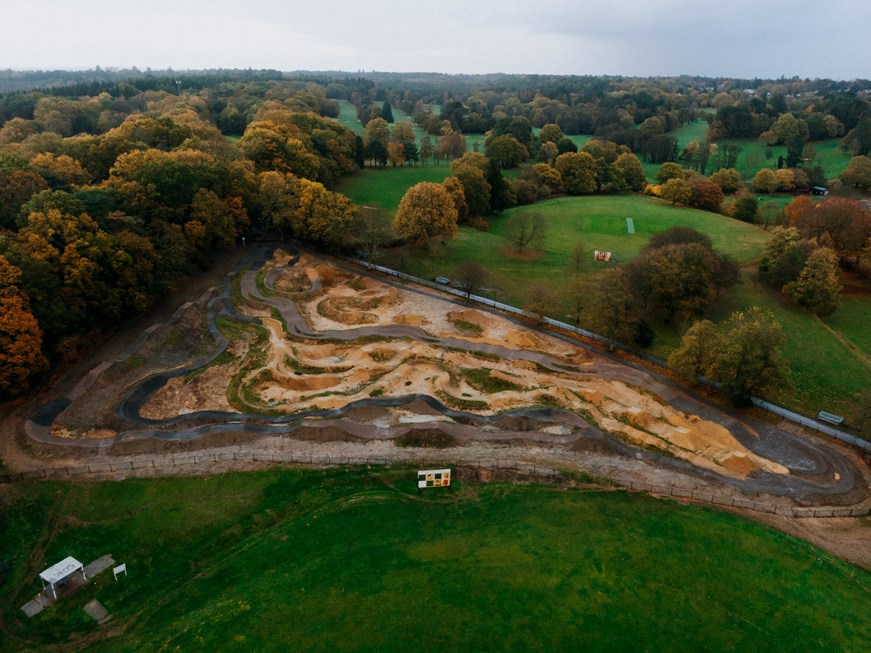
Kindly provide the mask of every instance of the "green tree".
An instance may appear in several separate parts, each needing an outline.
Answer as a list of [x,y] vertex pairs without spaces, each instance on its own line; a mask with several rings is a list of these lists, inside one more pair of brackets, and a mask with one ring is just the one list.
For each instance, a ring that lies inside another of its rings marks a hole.
[[666,162],[661,165],[656,174],[656,180],[658,184],[663,184],[672,179],[685,179],[687,171],[681,166],[679,164],[672,162]]
[[407,240],[417,243],[422,243],[437,237],[452,238],[457,234],[457,212],[452,198],[442,185],[429,182],[420,182],[408,190],[401,201],[395,216],[395,228],[398,235]]
[[555,168],[560,173],[564,188],[567,193],[572,195],[587,194],[594,192],[597,186],[596,176],[597,170],[595,161],[591,155],[585,152],[559,154],[555,162]]
[[494,138],[485,149],[486,155],[503,169],[514,168],[527,159],[529,155],[528,149],[514,137],[508,134],[504,134]]
[[394,118],[391,105],[388,101],[385,101],[382,106],[380,114],[380,117],[388,123],[394,123]]
[[751,223],[754,223],[758,210],[758,203],[757,198],[746,191],[735,196],[735,201],[732,208],[732,216],[736,219]]
[[452,175],[458,179],[462,185],[465,199],[470,217],[481,217],[489,215],[491,211],[490,203],[492,188],[486,177],[486,167],[483,171],[475,165],[465,163],[451,166]]
[[776,227],[772,232],[772,236],[763,246],[763,255],[758,268],[758,277],[761,282],[779,290],[789,283],[797,279],[806,262],[814,248],[812,243],[802,237],[798,229],[792,227],[788,228]]
[[708,320],[700,320],[693,323],[683,336],[679,346],[670,353],[667,361],[670,368],[677,373],[687,378],[695,385],[699,377],[709,375],[713,359],[713,353],[719,345],[721,337],[714,324]]
[[723,326],[721,332],[722,336],[713,351],[714,356],[710,369],[710,376],[720,383],[725,394],[736,404],[743,405],[749,403],[751,397],[785,383],[785,364],[782,354],[785,338],[779,325],[772,313],[755,306],[746,311],[733,313]]
[[542,126],[539,132],[538,137],[541,144],[550,142],[556,145],[564,138],[563,130],[556,124],[550,123]]

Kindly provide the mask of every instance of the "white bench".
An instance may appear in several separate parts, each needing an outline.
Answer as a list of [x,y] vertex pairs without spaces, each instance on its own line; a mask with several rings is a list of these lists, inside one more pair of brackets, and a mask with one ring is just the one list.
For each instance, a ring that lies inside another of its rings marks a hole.
[[818,414],[817,419],[834,425],[839,426],[843,424],[844,418],[840,416],[829,413],[825,411],[820,411]]

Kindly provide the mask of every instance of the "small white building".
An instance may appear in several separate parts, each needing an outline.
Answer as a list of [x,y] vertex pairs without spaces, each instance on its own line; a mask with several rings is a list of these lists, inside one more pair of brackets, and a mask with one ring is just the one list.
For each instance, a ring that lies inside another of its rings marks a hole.
[[82,579],[87,580],[85,573],[83,564],[72,557],[68,557],[63,560],[40,572],[39,576],[42,581],[44,591],[47,589],[52,599],[57,600],[57,587],[66,584],[74,574],[81,573]]

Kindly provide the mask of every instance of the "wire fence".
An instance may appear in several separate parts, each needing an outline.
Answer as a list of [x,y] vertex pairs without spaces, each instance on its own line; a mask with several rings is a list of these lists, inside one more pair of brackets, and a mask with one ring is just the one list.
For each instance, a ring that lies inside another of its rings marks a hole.
[[[349,259],[353,263],[381,273],[459,297],[468,301],[473,302],[511,314],[538,321],[561,330],[607,345],[612,348],[622,351],[665,369],[669,369],[666,361],[584,329],[547,317],[539,317],[519,308],[477,295],[464,292],[450,286],[423,279],[382,266],[371,264],[355,259]],[[871,442],[862,439],[823,423],[758,398],[754,397],[750,400],[755,406],[793,422],[844,442],[859,449],[866,455],[871,454]],[[700,378],[700,383],[717,389],[720,385],[708,379]]]
[[[0,474],[0,484],[39,480],[97,479],[126,474],[135,476],[151,470],[162,475],[212,471],[215,465],[223,463],[241,463],[288,464],[318,467],[416,465],[426,468],[440,468],[452,464],[443,460],[399,460],[380,457],[356,456],[339,456],[317,453],[246,451],[227,452],[195,452],[154,457],[144,457],[123,461],[91,462],[75,465],[20,472]],[[773,504],[768,496],[735,492],[731,494],[707,490],[695,490],[667,484],[656,484],[633,481],[627,484],[615,483],[608,487],[615,490],[634,491],[722,507],[730,507],[795,518],[818,518],[859,517],[871,514],[871,507],[816,506],[812,507]],[[498,472],[509,474],[512,479],[526,479],[537,482],[566,483],[571,481],[572,475],[545,465],[498,459],[482,459],[457,462],[454,466],[460,469],[489,470],[499,480]]]

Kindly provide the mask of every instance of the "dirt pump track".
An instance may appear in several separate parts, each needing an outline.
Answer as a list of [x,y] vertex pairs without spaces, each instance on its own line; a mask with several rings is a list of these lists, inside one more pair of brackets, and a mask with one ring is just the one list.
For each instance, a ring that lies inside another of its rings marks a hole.
[[[314,330],[312,316],[301,313],[300,298],[321,292],[321,280],[312,274],[309,287],[289,293],[275,288],[300,259],[297,252],[276,264],[269,246],[253,249],[225,279],[219,291],[209,290],[177,309],[162,325],[170,328],[194,304],[204,305],[205,322],[212,344],[207,352],[172,369],[146,374],[118,403],[109,437],[57,437],[57,421],[71,405],[88,400],[90,389],[107,369],[136,355],[160,327],[160,322],[144,330],[112,360],[105,360],[36,407],[23,406],[5,422],[17,428],[17,438],[7,438],[3,457],[6,464],[23,470],[78,464],[87,460],[103,463],[185,451],[272,450],[308,452],[311,460],[319,453],[350,461],[378,459],[388,462],[433,460],[433,449],[392,446],[397,437],[425,440],[438,432],[457,445],[437,452],[439,460],[470,464],[490,459],[585,470],[629,486],[633,482],[682,488],[693,492],[712,488],[739,496],[764,496],[775,504],[801,506],[847,506],[861,511],[869,506],[867,467],[850,449],[793,429],[753,422],[704,401],[656,374],[572,340],[571,345],[585,350],[589,362],[574,365],[548,352],[512,347],[498,340],[437,336],[415,324],[338,324],[331,330],[323,319]],[[454,352],[475,353],[569,377],[589,377],[633,385],[666,401],[672,409],[721,426],[752,455],[786,468],[787,474],[758,469],[751,474],[728,475],[649,447],[639,448],[573,412],[557,407],[517,407],[486,414],[452,408],[433,395],[419,392],[356,399],[336,408],[319,408],[279,415],[217,410],[200,410],[159,418],[143,417],[143,407],[168,383],[215,361],[230,345],[216,324],[217,316],[257,325],[265,318],[242,313],[231,301],[233,281],[238,275],[242,301],[265,308],[286,323],[287,337],[317,343],[354,343],[371,339],[401,340]],[[460,316],[473,319],[466,306],[431,292],[378,279],[380,286],[455,305]],[[271,261],[271,268],[262,277],[265,294],[258,287],[258,271]],[[404,420],[383,420],[385,410],[403,413]],[[488,319],[485,310],[475,309],[485,319],[511,320],[499,314]],[[347,272],[367,280],[365,271],[354,269]],[[121,476],[137,474],[133,462]],[[17,455],[10,455],[10,440],[18,444]],[[516,323],[518,329],[529,330],[531,325]]]

